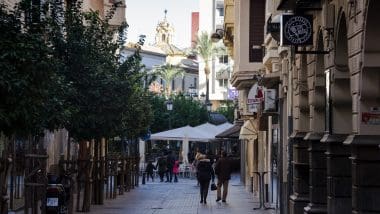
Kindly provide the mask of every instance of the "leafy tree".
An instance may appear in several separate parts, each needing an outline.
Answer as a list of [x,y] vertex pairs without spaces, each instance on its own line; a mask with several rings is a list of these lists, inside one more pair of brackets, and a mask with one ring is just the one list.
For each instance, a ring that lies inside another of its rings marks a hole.
[[172,96],[173,102],[173,110],[170,112],[167,111],[166,106],[166,101],[165,97],[153,95],[149,98],[152,105],[152,107],[154,118],[150,128],[152,133],[160,132],[169,129],[169,115],[172,122],[172,128],[177,128],[182,127],[187,125],[196,126],[202,124],[208,120],[208,114],[206,108],[199,101],[187,98],[181,94],[176,96]]
[[174,79],[179,76],[183,76],[185,72],[182,68],[177,65],[173,65],[168,63],[165,64],[160,66],[154,69],[154,75],[156,75],[162,78],[165,82],[165,88],[166,96],[168,97],[170,96],[173,89],[170,87],[172,86],[171,84]]
[[228,122],[233,123],[234,119],[234,108],[235,110],[234,103],[230,100],[226,102],[226,107],[221,107],[217,109],[217,112],[223,115],[227,118]]
[[0,105],[0,130],[8,136],[16,135],[19,136],[41,135],[44,129],[52,130],[64,126],[62,125],[66,120],[70,113],[65,107],[65,102],[66,93],[69,89],[69,84],[65,83],[64,76],[58,70],[60,63],[56,58],[51,57],[52,52],[49,46],[49,40],[44,36],[47,19],[31,17],[26,16],[26,22],[22,21],[21,14],[42,14],[46,12],[36,7],[25,7],[29,1],[22,1],[13,11],[8,9],[3,5],[0,6],[0,28],[1,32],[0,39],[0,82],[0,96],[2,97]]
[[[28,152],[37,151],[37,148],[42,148],[39,138],[42,136],[45,129],[53,130],[63,127],[71,114],[71,110],[66,104],[67,93],[71,91],[71,87],[60,70],[61,65],[60,60],[54,57],[53,49],[51,49],[52,39],[47,31],[50,19],[47,15],[48,11],[47,4],[35,6],[35,1],[27,0],[23,0],[18,3],[14,9],[6,8],[1,2],[0,7],[0,92],[1,99],[0,104],[0,132],[6,135],[8,139],[3,155],[3,159],[0,164],[0,195],[6,195],[7,170],[12,156],[11,152],[11,148],[15,138],[27,138],[29,143]],[[34,168],[40,169],[37,174],[44,175],[45,169],[35,161],[28,161],[31,159],[26,159],[27,168],[25,174],[28,175],[28,179],[34,179],[38,172],[33,172]],[[7,212],[6,201],[0,201],[0,213]],[[37,207],[37,201],[42,198],[34,198],[33,202],[29,200],[27,206],[33,203],[32,206]],[[29,196],[28,192],[24,195]]]

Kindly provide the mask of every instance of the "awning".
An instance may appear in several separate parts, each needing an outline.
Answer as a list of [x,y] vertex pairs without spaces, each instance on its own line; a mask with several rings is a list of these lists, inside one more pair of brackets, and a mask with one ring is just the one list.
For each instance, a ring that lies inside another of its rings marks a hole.
[[182,127],[153,134],[150,136],[150,140],[169,140],[184,141],[185,138],[188,141],[209,142],[215,139],[215,135],[216,135],[228,129],[234,125],[230,123],[227,122],[219,125],[214,125],[210,123],[205,123],[195,127],[187,126]]
[[296,10],[294,9],[303,10],[319,10],[322,8],[321,4],[321,0],[281,0],[277,7],[277,10]]
[[190,126],[187,126],[179,128],[165,131],[157,133],[151,135],[150,140],[175,140],[182,141],[185,137],[189,141],[209,142],[209,141],[213,139],[213,136],[211,136],[207,133]]
[[243,124],[243,122],[241,121],[237,121],[233,126],[226,130],[222,132],[215,136],[215,138],[224,139],[239,139],[239,136],[241,128]]
[[245,140],[244,139],[252,141],[256,139],[257,139],[258,133],[257,121],[253,120],[254,119],[250,119],[246,121],[245,121],[243,126],[241,127],[239,139]]

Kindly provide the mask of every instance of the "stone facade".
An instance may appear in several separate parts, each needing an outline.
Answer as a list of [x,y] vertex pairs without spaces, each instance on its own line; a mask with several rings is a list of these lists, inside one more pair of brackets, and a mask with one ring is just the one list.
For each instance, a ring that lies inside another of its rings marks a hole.
[[[380,163],[380,72],[380,44],[377,40],[380,36],[380,28],[376,26],[379,19],[380,1],[372,0],[331,0],[303,1],[278,0],[274,1],[266,1],[266,24],[280,22],[281,13],[293,13],[313,15],[313,44],[296,48],[292,46],[280,46],[279,40],[273,43],[279,32],[266,32],[264,36],[266,53],[263,59],[265,71],[259,83],[266,87],[277,89],[278,94],[278,111],[280,122],[281,137],[277,159],[280,178],[280,213],[379,213],[380,177],[378,170]],[[232,83],[242,92],[239,101],[240,111],[245,112],[245,90],[255,83],[254,75],[258,74],[255,66],[243,62],[248,56],[243,42],[249,23],[242,20],[249,1],[233,0],[235,19],[225,26],[234,30],[233,38],[225,36],[234,51],[235,67]],[[321,51],[316,54],[312,51]]]

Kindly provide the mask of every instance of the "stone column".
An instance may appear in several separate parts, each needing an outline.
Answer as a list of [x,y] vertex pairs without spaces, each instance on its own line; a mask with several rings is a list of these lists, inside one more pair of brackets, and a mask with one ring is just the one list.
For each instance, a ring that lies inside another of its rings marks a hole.
[[327,152],[326,150],[327,170],[327,210],[329,214],[334,214],[351,213],[351,162],[349,158],[350,156],[350,147],[343,145],[343,141],[346,139],[347,135],[337,135],[325,134],[321,141],[321,142],[326,144]]
[[293,149],[293,157],[292,161],[293,173],[292,179],[293,185],[293,194],[290,196],[289,207],[290,214],[300,214],[304,213],[304,207],[306,207],[309,202],[309,163],[308,146],[308,142],[304,140],[306,133],[304,132],[298,132],[294,133],[290,136]]
[[308,133],[303,140],[307,140],[309,143],[309,183],[309,198],[310,202],[307,207],[304,208],[305,213],[327,213],[326,180],[326,154],[325,156],[326,149],[326,145],[320,142],[324,134],[321,133]]
[[352,175],[352,213],[380,213],[380,150],[379,146],[380,142],[380,136],[360,135],[351,135],[346,139],[345,144],[351,145]]

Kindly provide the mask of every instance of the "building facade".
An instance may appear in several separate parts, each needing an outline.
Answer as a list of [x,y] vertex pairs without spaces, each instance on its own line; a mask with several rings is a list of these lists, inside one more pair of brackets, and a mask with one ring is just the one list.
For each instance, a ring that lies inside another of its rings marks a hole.
[[[188,94],[194,97],[197,97],[198,77],[198,63],[194,60],[188,57],[184,50],[181,49],[172,44],[172,39],[175,34],[175,29],[169,22],[166,17],[167,10],[165,12],[165,17],[158,24],[156,28],[155,43],[151,45],[145,44],[141,47],[140,54],[142,58],[142,63],[147,71],[151,71],[162,65],[168,64],[178,66],[184,70],[184,75],[177,77],[169,83],[160,78],[151,85],[149,86],[154,92],[161,93],[168,83],[170,84],[171,88],[174,93],[179,93]],[[135,44],[131,43],[127,43],[121,52],[125,59],[128,56],[132,55],[136,50]]]
[[[212,104],[212,109],[216,109],[221,106],[224,106],[228,98],[228,93],[232,87],[229,81],[232,73],[233,65],[233,61],[231,57],[226,53],[213,57],[212,62],[209,62],[210,66],[209,85],[209,99]],[[198,34],[199,36],[202,32],[206,32],[210,35],[218,29],[223,29],[224,19],[224,0],[206,0],[204,1],[199,1],[199,29]],[[205,64],[200,58],[199,63],[199,85],[199,90],[200,94],[206,94],[206,76],[204,70]],[[221,41],[218,45],[222,45]]]
[[[257,143],[267,145],[267,150],[277,147],[275,172],[278,176],[280,187],[278,192],[280,213],[380,213],[379,199],[380,182],[378,170],[380,163],[379,137],[380,125],[379,97],[380,93],[379,52],[380,48],[376,40],[380,34],[376,22],[379,18],[380,2],[374,0],[324,1],[301,1],[283,0],[265,1],[265,14],[263,38],[264,54],[262,61],[263,69],[256,69],[251,63],[243,70],[244,60],[251,56],[245,48],[255,48],[241,42],[256,38],[245,32],[256,20],[244,21],[244,11],[260,1],[251,0],[231,1],[230,7],[234,7],[234,20],[225,23],[225,32],[224,39],[234,53],[235,68],[231,83],[239,88],[239,111],[242,119],[246,117],[244,106],[247,89],[257,82],[265,89],[264,98],[256,119],[260,133],[261,124],[265,124],[267,140],[260,141],[259,133]],[[283,40],[289,38],[286,34],[288,29],[300,38],[304,38],[309,31],[309,43],[300,44],[298,40],[290,41]],[[276,109],[267,111],[265,105],[269,102],[268,89],[275,90]],[[267,159],[245,159],[247,165],[258,165]],[[274,135],[279,135],[277,145],[273,144]],[[302,21],[290,23],[291,17]],[[309,16],[310,23],[306,22]]]

